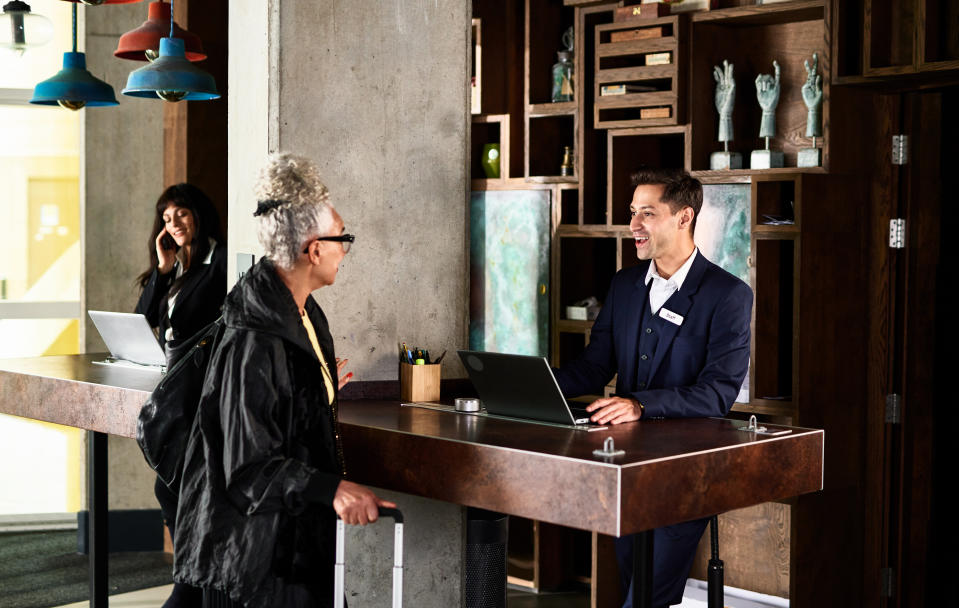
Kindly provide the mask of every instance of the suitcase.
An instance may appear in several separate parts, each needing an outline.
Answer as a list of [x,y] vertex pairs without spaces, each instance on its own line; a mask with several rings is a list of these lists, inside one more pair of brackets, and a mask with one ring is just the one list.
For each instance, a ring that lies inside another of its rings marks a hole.
[[[402,608],[403,560],[403,515],[398,509],[379,507],[379,517],[390,517],[394,519],[394,554],[393,577],[392,608]],[[334,577],[335,575],[334,608],[343,608],[345,593],[345,523],[337,517],[336,530]]]

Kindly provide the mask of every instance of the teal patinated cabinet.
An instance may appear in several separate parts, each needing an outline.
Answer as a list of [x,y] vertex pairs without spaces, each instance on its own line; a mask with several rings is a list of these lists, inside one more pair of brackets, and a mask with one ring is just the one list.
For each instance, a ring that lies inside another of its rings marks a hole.
[[549,349],[549,291],[551,216],[550,211],[550,191],[545,190],[472,191],[470,211],[470,349],[539,356],[547,356]]

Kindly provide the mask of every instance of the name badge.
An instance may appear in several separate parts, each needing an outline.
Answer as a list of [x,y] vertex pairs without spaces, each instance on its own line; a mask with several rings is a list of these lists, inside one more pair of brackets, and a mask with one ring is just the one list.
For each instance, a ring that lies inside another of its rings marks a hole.
[[660,308],[659,316],[668,321],[676,325],[680,325],[683,323],[684,317],[675,313],[664,308]]

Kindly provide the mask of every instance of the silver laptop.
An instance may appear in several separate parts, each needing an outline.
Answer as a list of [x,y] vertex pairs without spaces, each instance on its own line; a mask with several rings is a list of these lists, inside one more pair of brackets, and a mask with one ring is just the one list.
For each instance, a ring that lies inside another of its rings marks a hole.
[[545,357],[461,350],[458,353],[488,413],[498,415],[535,420],[559,424],[581,426],[588,425],[595,426],[582,403],[566,401]]
[[88,313],[114,359],[106,363],[125,364],[132,366],[149,366],[153,368],[163,368],[166,364],[165,354],[144,315],[140,314],[99,311],[92,310]]

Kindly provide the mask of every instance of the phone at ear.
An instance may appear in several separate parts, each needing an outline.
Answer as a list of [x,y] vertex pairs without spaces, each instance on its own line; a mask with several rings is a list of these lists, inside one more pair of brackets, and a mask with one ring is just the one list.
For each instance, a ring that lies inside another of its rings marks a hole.
[[176,250],[176,244],[173,238],[168,234],[166,234],[161,238],[160,243],[162,248],[168,250]]

